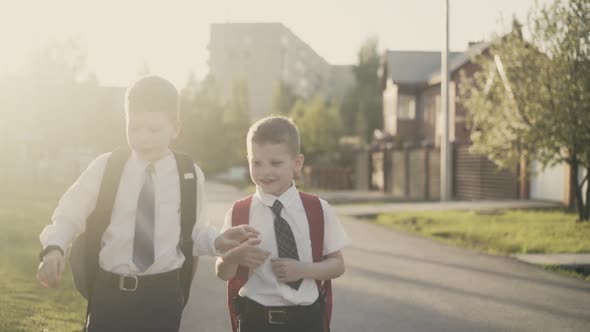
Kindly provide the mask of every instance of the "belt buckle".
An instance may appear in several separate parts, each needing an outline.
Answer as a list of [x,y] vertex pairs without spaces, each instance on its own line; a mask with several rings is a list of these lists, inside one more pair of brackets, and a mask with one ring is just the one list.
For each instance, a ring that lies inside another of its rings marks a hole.
[[[285,324],[286,320],[286,314],[287,314],[285,310],[269,310],[268,313],[268,320],[269,324],[274,325],[276,325]],[[277,315],[278,317],[274,316]]]
[[[138,284],[138,277],[134,275],[121,275],[119,279],[119,289],[123,291],[127,291],[132,292],[137,290]],[[126,287],[125,282],[127,278],[134,280],[134,286],[132,287]]]

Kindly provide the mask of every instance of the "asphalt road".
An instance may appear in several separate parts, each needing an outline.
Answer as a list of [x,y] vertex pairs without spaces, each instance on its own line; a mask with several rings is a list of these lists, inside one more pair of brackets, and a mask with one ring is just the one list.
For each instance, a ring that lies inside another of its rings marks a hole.
[[[334,282],[334,308],[332,332],[381,331],[471,331],[590,331],[590,283],[557,275],[509,258],[486,255],[437,243],[414,236],[391,231],[380,226],[342,216],[342,222],[353,243],[344,250],[347,272]],[[184,313],[181,331],[214,332],[225,332],[230,330],[226,306],[225,284],[214,276],[213,258],[205,257],[201,259],[190,299]],[[210,183],[208,189],[211,223],[220,228],[226,209],[243,194],[230,187]]]

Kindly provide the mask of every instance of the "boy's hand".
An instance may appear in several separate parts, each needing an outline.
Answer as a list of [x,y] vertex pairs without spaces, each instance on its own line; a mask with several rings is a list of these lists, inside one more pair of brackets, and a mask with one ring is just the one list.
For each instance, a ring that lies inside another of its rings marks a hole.
[[305,265],[302,263],[300,261],[288,258],[276,258],[271,260],[272,270],[276,277],[279,282],[285,283],[299,280],[304,278],[304,272]]
[[216,249],[221,252],[224,253],[231,249],[236,247],[242,243],[252,238],[256,238],[260,233],[254,228],[249,225],[240,225],[228,229],[217,237],[214,244]]
[[65,257],[58,250],[54,250],[49,252],[44,256],[43,260],[40,264],[36,275],[37,279],[44,287],[49,288],[56,288],[60,285],[63,274],[65,267]]
[[231,263],[236,264],[242,265],[250,269],[254,269],[263,264],[270,255],[270,252],[264,250],[257,246],[261,243],[260,239],[255,238],[247,241],[228,251],[226,255],[224,255],[223,260]]

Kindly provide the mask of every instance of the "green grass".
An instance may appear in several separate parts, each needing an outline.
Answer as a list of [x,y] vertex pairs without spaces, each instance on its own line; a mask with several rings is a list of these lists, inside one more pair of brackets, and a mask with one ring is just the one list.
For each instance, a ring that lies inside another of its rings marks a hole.
[[577,215],[560,211],[544,211],[506,210],[493,213],[481,213],[470,211],[443,211],[413,212],[377,215],[376,222],[395,229],[423,235],[443,242],[465,247],[492,254],[543,253],[590,253],[590,223],[576,223]]
[[3,207],[0,211],[0,292],[1,296],[0,305],[0,332],[63,331],[80,331],[83,325],[86,303],[80,295],[75,291],[71,277],[68,270],[59,289],[46,289],[40,286],[35,279],[35,275],[38,265],[38,254],[40,247],[38,236],[44,226],[48,223],[57,198],[42,194],[43,198],[36,197],[18,198],[3,198]]

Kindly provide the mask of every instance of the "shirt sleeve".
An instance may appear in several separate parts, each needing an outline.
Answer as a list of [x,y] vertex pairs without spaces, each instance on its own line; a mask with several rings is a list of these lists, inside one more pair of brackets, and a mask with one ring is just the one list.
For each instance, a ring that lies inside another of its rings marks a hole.
[[225,216],[223,225],[220,231],[220,233],[222,233],[232,227],[232,223],[233,207],[227,211]]
[[197,176],[196,186],[197,184],[197,205],[196,220],[192,235],[193,241],[193,255],[196,256],[208,255],[213,256],[218,256],[219,254],[214,245],[216,239],[219,234],[217,230],[209,223],[208,214],[208,201],[205,190],[205,176],[201,169],[195,164],[195,168]]
[[350,241],[335,212],[333,208],[325,201],[321,200],[322,207],[324,215],[324,240],[323,255],[327,255],[333,253],[342,249],[350,244]]
[[95,208],[98,195],[104,172],[110,153],[107,153],[100,156],[89,164],[88,168],[84,171],[76,181],[62,196],[52,216],[52,223],[44,228],[40,235],[40,240],[43,247],[51,245],[57,245],[65,251],[72,242],[74,238],[85,230],[86,223],[86,219]]

